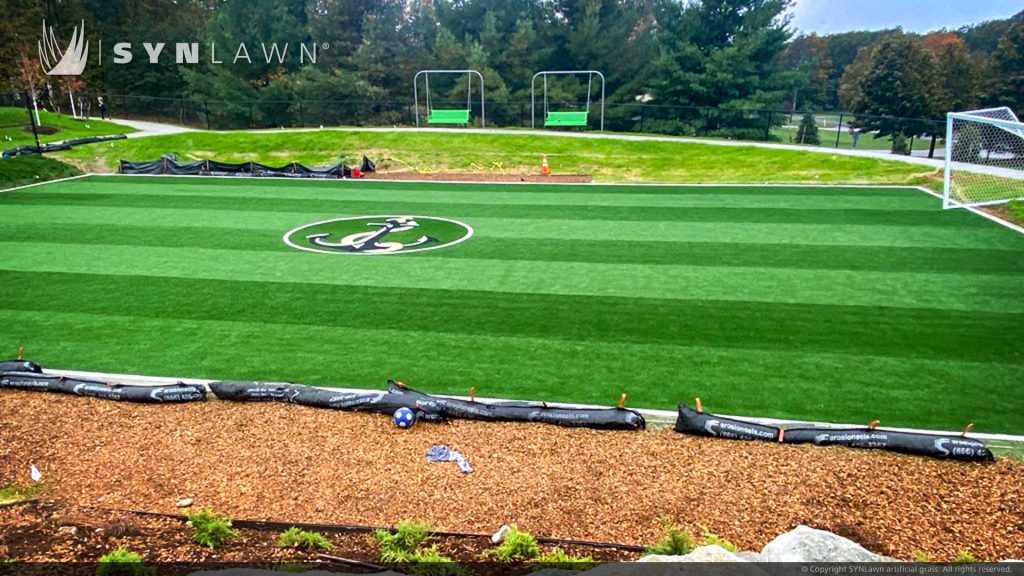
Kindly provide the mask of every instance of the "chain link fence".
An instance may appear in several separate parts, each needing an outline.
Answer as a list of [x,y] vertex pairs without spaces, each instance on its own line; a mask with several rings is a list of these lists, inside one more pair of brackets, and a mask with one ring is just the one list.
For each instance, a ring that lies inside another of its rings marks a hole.
[[[895,147],[918,156],[941,158],[945,124],[944,120],[913,118],[874,117],[840,112],[812,113],[815,131],[799,128],[805,113],[764,109],[733,109],[709,107],[659,105],[644,103],[608,103],[605,109],[605,130],[616,132],[718,138],[745,141],[764,141],[849,149],[890,150],[894,148],[891,138],[876,138],[874,133],[861,127],[870,121],[881,119],[923,136],[897,142]],[[103,95],[110,117],[175,124],[209,130],[267,129],[274,128],[313,128],[323,126],[411,126],[416,124],[416,111],[411,102],[347,100],[202,100],[122,95]],[[526,128],[543,125],[543,109],[538,101],[534,117],[528,102],[486,102],[487,127]],[[0,107],[26,107],[17,94],[0,94]],[[550,102],[552,109],[583,110],[585,103]],[[435,101],[434,108],[463,109],[467,103]],[[590,129],[596,129],[598,112],[591,102]],[[471,118],[479,125],[479,102],[473,102]],[[96,111],[97,93],[84,98],[93,103],[92,110]],[[419,111],[421,123],[425,122],[426,110],[422,105]]]

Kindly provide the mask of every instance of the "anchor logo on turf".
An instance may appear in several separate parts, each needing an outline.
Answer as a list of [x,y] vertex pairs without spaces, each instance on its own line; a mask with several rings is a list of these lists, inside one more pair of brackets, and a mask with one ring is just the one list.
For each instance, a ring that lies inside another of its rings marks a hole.
[[344,237],[337,243],[333,243],[326,240],[330,233],[323,233],[313,234],[306,237],[314,245],[327,248],[338,248],[351,252],[374,253],[390,253],[438,242],[436,238],[426,235],[422,235],[413,242],[406,244],[399,242],[381,242],[389,234],[412,230],[420,226],[413,217],[388,217],[383,223],[377,222],[366,223],[369,227],[377,226],[378,230],[351,234]]
[[365,255],[390,255],[432,250],[457,244],[472,236],[474,230],[465,223],[450,219],[428,216],[386,215],[337,218],[304,225],[285,233],[283,240],[287,245],[300,250],[319,253]]

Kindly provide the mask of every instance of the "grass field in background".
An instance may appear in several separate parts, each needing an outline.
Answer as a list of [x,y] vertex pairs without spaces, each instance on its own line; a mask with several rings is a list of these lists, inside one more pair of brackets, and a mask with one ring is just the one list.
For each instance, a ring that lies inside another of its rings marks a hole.
[[[41,126],[58,129],[54,134],[39,133],[40,143],[56,142],[80,137],[133,133],[134,129],[111,122],[92,118],[88,120],[76,119],[68,114],[57,114],[44,110],[39,110]],[[35,141],[30,126],[27,111],[21,108],[0,107],[0,149],[8,149],[23,145],[34,145]]]
[[177,153],[181,160],[212,159],[230,162],[255,161],[276,166],[293,160],[311,165],[328,165],[346,157],[352,164],[364,154],[378,162],[382,170],[417,169],[426,172],[538,173],[542,153],[548,155],[552,172],[589,174],[600,181],[784,183],[921,184],[939,181],[939,170],[917,165],[876,159],[809,153],[799,150],[786,150],[680,142],[591,139],[508,133],[504,134],[405,132],[376,132],[326,130],[290,132],[196,132],[125,140],[93,146],[83,146],[58,155],[91,172],[114,171],[119,160],[154,160],[166,153]]
[[[378,388],[390,377],[432,393],[466,394],[472,385],[480,395],[612,405],[625,390],[632,406],[672,409],[676,402],[701,396],[707,409],[724,413],[852,422],[880,419],[886,425],[954,429],[975,421],[979,432],[1024,433],[1024,355],[1019,342],[1023,321],[1024,237],[964,211],[942,211],[937,200],[917,190],[885,188],[557,186],[122,177],[105,176],[49,184],[0,195],[0,278],[5,294],[0,303],[0,351],[13,355],[21,344],[43,366],[153,375],[272,380]],[[464,221],[476,234],[461,244],[429,252],[383,256],[326,255],[294,250],[281,237],[294,227],[329,218],[379,214],[436,216]]]

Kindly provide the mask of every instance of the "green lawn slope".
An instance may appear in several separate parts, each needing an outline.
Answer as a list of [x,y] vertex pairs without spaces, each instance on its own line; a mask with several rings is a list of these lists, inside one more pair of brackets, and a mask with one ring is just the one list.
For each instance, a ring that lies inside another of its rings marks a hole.
[[[44,110],[40,110],[40,124],[45,129],[40,131],[39,137],[40,143],[48,143],[83,137],[131,133],[136,131],[132,128],[112,122],[92,118],[88,120],[77,119],[67,114],[57,114]],[[30,126],[27,111],[21,108],[9,107],[0,107],[0,148],[8,149],[23,145],[34,145],[35,141]],[[55,131],[51,133],[45,133],[47,128]]]
[[313,165],[327,165],[346,158],[352,163],[364,154],[377,161],[381,170],[404,170],[422,172],[460,172],[521,174],[538,172],[542,154],[547,154],[553,172],[563,174],[588,174],[603,182],[752,183],[889,184],[926,184],[938,180],[938,171],[908,163],[788,150],[682,142],[568,138],[543,135],[409,132],[367,132],[337,129],[316,131],[248,132],[195,132],[142,138],[77,148],[60,156],[91,172],[115,171],[119,160],[152,160],[166,153],[176,153],[181,160],[212,159],[231,162],[254,161],[272,165],[295,161]]

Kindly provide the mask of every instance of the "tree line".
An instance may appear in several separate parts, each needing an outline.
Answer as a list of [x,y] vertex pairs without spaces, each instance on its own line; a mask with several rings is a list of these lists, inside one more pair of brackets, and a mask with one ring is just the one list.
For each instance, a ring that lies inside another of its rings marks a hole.
[[[409,104],[413,73],[423,68],[472,68],[483,72],[489,102],[529,102],[531,76],[538,70],[596,69],[605,73],[609,103],[722,108],[732,110],[842,110],[858,114],[859,123],[886,136],[908,137],[926,134],[934,124],[913,120],[941,118],[947,110],[1006,104],[1024,113],[1024,14],[965,28],[916,35],[898,29],[796,36],[787,15],[790,0],[357,0],[0,0],[6,19],[0,21],[0,88],[7,91],[81,91],[235,102],[260,102],[262,114],[286,113],[301,101],[350,101]],[[175,42],[216,43],[221,65],[204,56],[196,64],[177,65],[169,55],[152,65],[140,49],[130,64],[89,65],[82,77],[44,77],[37,63],[36,45],[44,18],[67,42],[72,27],[84,21],[89,38],[103,38],[105,53],[114,42],[164,42],[173,49]],[[740,113],[712,118],[678,112],[651,119],[663,132],[692,133],[697,122],[716,134],[749,138],[768,137],[761,115]],[[316,64],[293,57],[268,63],[259,53],[248,61],[230,62],[239,43],[258,51],[261,41],[321,46]],[[552,102],[580,105],[596,90],[585,77],[552,78],[547,85]],[[465,78],[430,78],[433,101],[466,102]],[[494,106],[495,123],[515,123],[513,108]],[[870,116],[892,116],[904,120],[872,120]],[[625,121],[632,121],[631,111],[620,107]],[[769,124],[782,122],[782,115],[766,120]],[[375,114],[399,113],[376,107]]]

